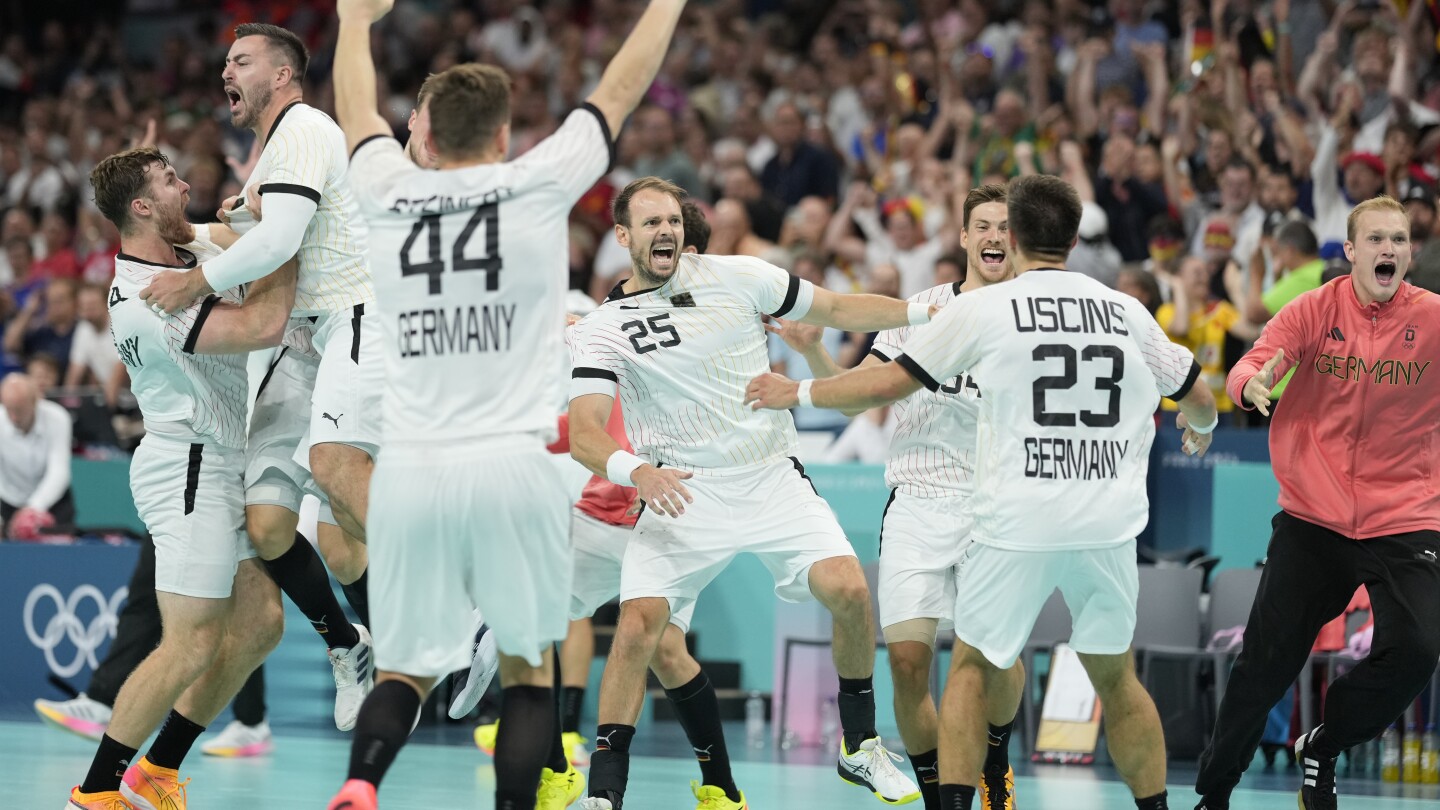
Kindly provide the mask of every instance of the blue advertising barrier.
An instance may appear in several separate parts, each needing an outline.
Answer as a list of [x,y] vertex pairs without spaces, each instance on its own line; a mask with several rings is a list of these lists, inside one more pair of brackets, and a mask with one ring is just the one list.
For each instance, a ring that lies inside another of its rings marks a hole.
[[1150,525],[1140,539],[1162,552],[1193,548],[1210,549],[1212,536],[1212,501],[1214,497],[1213,475],[1215,467],[1246,462],[1269,463],[1268,430],[1219,429],[1214,434],[1212,446],[1203,458],[1188,457],[1180,450],[1179,433],[1173,427],[1173,414],[1165,414],[1151,451],[1147,486],[1151,509]]
[[38,697],[62,697],[47,681],[52,674],[82,689],[114,636],[117,615],[128,594],[127,584],[139,556],[139,545],[80,544],[67,547],[0,542],[0,646],[6,658],[0,666],[0,715],[29,712],[31,702]]

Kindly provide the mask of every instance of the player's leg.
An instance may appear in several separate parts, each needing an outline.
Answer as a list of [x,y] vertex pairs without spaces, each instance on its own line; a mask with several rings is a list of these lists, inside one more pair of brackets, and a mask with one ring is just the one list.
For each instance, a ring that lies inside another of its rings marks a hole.
[[744,795],[736,785],[732,771],[716,694],[713,684],[686,646],[685,636],[695,604],[691,602],[679,611],[663,631],[660,642],[650,666],[665,689],[699,764],[702,776],[700,784],[695,791],[696,798],[708,809],[739,808],[745,805]]
[[366,537],[369,492],[380,435],[380,393],[383,389],[383,351],[381,331],[372,314],[367,314],[364,305],[357,305],[349,311],[327,314],[317,324],[314,342],[321,355],[311,399],[308,444],[297,451],[297,461],[307,461],[317,486],[327,495],[340,527],[362,542]]
[[1344,545],[1351,542],[1325,529],[1281,512],[1274,516],[1267,560],[1245,628],[1245,642],[1231,670],[1210,743],[1200,757],[1196,788],[1206,807],[1222,810],[1228,806],[1230,794],[1249,765],[1260,742],[1269,711],[1293,685],[1322,626],[1344,611],[1359,583],[1354,566],[1342,563]]
[[1107,746],[1117,771],[1132,791],[1141,810],[1162,810],[1167,806],[1165,790],[1166,763],[1164,735],[1154,703],[1137,678],[1130,646],[1135,628],[1138,581],[1133,540],[1119,547],[1065,553],[1071,562],[1058,583],[1074,623],[1070,645],[1078,654],[1106,712]]
[[135,760],[138,750],[172,710],[180,696],[215,660],[223,640],[232,604],[230,598],[201,598],[162,592],[157,595],[164,628],[161,643],[135,670],[120,689],[108,729],[102,738],[88,774],[71,798],[82,808],[110,796],[118,796],[123,775]]
[[316,483],[328,496],[338,524],[348,535],[363,542],[366,537],[365,518],[368,507],[369,482],[373,469],[373,458],[368,452],[353,446],[336,442],[325,442],[311,445],[309,461]]
[[670,603],[665,597],[643,597],[622,602],[615,633],[602,677],[599,704],[599,720],[595,736],[596,750],[592,756],[590,775],[590,798],[604,803],[587,799],[586,810],[604,810],[619,806],[628,782],[629,748],[644,701],[646,673],[670,618]]
[[595,649],[593,621],[589,617],[571,620],[566,638],[560,649],[560,668],[562,679],[560,702],[561,708],[561,732],[570,762],[577,767],[586,767],[589,763],[589,755],[580,728],[581,716]]

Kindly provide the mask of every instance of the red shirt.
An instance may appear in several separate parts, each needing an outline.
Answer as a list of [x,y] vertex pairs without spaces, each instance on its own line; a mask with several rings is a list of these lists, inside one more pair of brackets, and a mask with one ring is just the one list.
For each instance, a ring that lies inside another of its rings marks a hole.
[[1298,297],[1268,322],[1259,340],[1228,374],[1227,388],[1234,401],[1250,409],[1241,394],[1246,383],[1282,348],[1286,359],[1276,370],[1276,381],[1293,365],[1296,369],[1283,398],[1274,407],[1269,437],[1272,465],[1280,486],[1279,506],[1292,515],[1357,540],[1420,530],[1440,530],[1440,474],[1435,437],[1440,421],[1440,296],[1402,282],[1392,301],[1361,306],[1348,275]]
[[[596,474],[588,481],[576,506],[583,513],[603,522],[618,526],[633,527],[638,519],[638,515],[626,515],[637,494],[637,489],[613,483]],[[634,452],[625,433],[622,412],[617,399],[606,426],[606,432],[619,443],[621,449],[627,452]],[[553,453],[569,453],[568,413],[559,417],[559,439],[546,448]]]
[[43,259],[36,260],[33,264],[31,274],[32,278],[42,278],[51,279],[58,278],[79,279],[81,275],[81,264],[75,251],[67,247],[55,252]]

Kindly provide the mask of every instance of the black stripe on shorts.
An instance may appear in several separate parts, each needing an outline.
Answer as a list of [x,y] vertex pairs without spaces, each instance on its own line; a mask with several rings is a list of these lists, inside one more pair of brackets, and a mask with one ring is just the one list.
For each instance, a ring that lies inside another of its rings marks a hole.
[[184,493],[184,515],[190,515],[194,510],[204,444],[195,443],[190,445],[189,458],[187,470],[186,487]]

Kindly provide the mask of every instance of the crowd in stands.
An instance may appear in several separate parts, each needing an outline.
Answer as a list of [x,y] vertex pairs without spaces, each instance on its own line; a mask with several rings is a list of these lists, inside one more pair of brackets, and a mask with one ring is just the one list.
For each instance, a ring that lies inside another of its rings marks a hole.
[[[610,199],[632,177],[656,173],[679,184],[702,204],[713,228],[709,252],[758,256],[833,289],[905,296],[962,277],[960,202],[971,187],[1036,172],[1059,174],[1079,189],[1086,210],[1070,267],[1142,299],[1173,337],[1194,349],[1225,411],[1224,373],[1279,307],[1347,269],[1342,247],[1350,207],[1381,192],[1402,199],[1412,218],[1415,261],[1408,280],[1431,290],[1440,289],[1440,241],[1435,238],[1440,119],[1439,6],[1423,0],[693,0],[659,78],[618,139],[615,169],[574,209],[569,234],[572,286],[600,299],[628,271],[629,255],[611,238]],[[145,136],[146,126],[191,187],[190,216],[209,221],[221,199],[237,191],[255,156],[248,133],[231,128],[218,74],[235,22],[278,22],[300,33],[312,50],[306,101],[331,110],[330,64],[336,25],[327,2],[227,0],[218,11],[135,14],[78,25],[37,19],[7,26],[0,47],[0,371],[27,368],[46,387],[92,385],[112,408],[124,407],[124,370],[106,339],[105,296],[119,239],[93,205],[85,177],[97,160]],[[643,6],[643,0],[432,0],[398,3],[374,39],[383,108],[402,139],[420,83],[428,74],[468,59],[499,63],[514,79],[512,151],[518,155],[546,136],[584,98]],[[843,366],[859,362],[871,336],[834,334],[826,339]],[[793,377],[808,371],[777,339],[771,358]],[[840,431],[843,416],[804,413],[801,428]],[[862,446],[883,446],[884,413],[866,415],[879,438]]]

